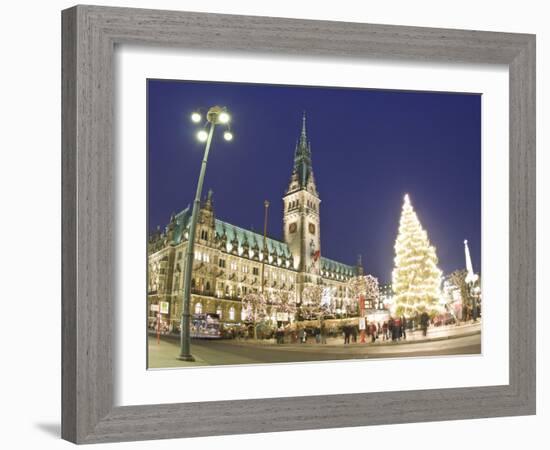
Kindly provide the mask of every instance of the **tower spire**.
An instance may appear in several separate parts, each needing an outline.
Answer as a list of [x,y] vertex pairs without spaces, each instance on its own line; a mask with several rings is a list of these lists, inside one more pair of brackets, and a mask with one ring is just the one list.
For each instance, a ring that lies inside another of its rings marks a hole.
[[306,189],[308,186],[316,192],[315,182],[313,176],[313,172],[311,158],[311,146],[307,139],[306,118],[306,114],[304,110],[302,117],[302,122],[301,131],[297,140],[294,155],[294,164],[291,181],[287,192],[293,191],[299,189]]
[[362,254],[358,254],[357,262],[356,266],[357,274],[358,276],[362,276],[364,273],[362,257]]
[[477,276],[474,272],[468,245],[468,241],[464,239],[465,251],[466,269],[467,271],[466,282],[471,283],[469,282],[474,282],[477,280]]
[[300,136],[296,148],[295,155],[294,168],[299,178],[301,187],[305,187],[312,171],[311,164],[311,151],[307,141],[306,120],[306,112],[303,110],[302,121],[302,126]]
[[300,139],[301,142],[307,142],[306,123],[306,113],[304,109],[303,113],[302,122],[302,127]]

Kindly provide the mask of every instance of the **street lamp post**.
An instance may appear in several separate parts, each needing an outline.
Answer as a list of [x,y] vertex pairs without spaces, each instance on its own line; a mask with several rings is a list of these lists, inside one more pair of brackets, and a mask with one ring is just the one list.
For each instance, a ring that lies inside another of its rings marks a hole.
[[268,253],[266,240],[267,236],[267,225],[268,213],[269,201],[265,199],[264,204],[264,223],[263,244],[262,255],[261,278],[261,294],[264,295],[264,281],[265,261]]
[[[214,106],[208,110],[206,117],[209,127],[208,133],[203,130],[199,131],[198,138],[202,141],[206,140],[204,155],[202,161],[190,222],[187,248],[183,279],[183,305],[181,323],[180,346],[180,354],[178,359],[186,361],[195,361],[190,351],[190,319],[191,281],[194,257],[194,247],[197,221],[200,210],[200,201],[206,169],[212,138],[216,124],[227,124],[229,121],[229,115],[225,109],[218,106]],[[199,122],[203,119],[200,114],[196,112],[191,115],[193,122]],[[230,131],[226,130],[223,137],[228,141],[232,139],[232,135]]]

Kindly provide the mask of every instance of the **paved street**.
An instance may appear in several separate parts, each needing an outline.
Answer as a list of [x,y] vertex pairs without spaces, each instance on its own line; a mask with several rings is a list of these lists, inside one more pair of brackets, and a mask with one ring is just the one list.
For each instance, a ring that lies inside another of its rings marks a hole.
[[192,363],[179,361],[176,357],[179,352],[179,341],[173,338],[163,337],[158,345],[155,337],[149,336],[149,368],[192,367],[210,365],[225,365],[288,362],[298,362],[357,359],[470,354],[479,354],[481,350],[481,334],[474,326],[453,334],[444,330],[436,330],[424,340],[415,335],[416,340],[394,343],[381,341],[374,344],[354,344],[344,345],[341,340],[331,340],[326,344],[287,344],[279,345],[269,342],[263,342],[228,340],[192,340],[192,353],[197,360]]

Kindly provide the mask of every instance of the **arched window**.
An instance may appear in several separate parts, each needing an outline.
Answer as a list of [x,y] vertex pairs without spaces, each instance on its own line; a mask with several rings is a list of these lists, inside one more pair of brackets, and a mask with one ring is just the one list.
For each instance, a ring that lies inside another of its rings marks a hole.
[[229,320],[234,321],[235,319],[235,309],[232,305],[229,310]]
[[216,309],[216,314],[218,315],[221,320],[222,318],[222,310],[221,306],[218,306],[217,311]]
[[210,292],[210,284],[207,280],[206,285],[206,291],[209,292]]
[[202,312],[202,304],[199,302],[195,304],[195,309],[194,307],[195,314],[201,314]]

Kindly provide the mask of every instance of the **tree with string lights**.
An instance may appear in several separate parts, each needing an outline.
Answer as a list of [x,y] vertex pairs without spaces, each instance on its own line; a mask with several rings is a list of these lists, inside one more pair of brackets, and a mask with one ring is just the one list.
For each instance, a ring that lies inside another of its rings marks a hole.
[[396,314],[409,317],[424,312],[429,314],[436,311],[440,296],[441,277],[442,273],[438,267],[438,261],[435,247],[430,244],[427,233],[423,228],[411,203],[408,195],[405,195],[402,210],[397,238],[395,244],[395,256],[392,277]]
[[366,275],[351,277],[347,284],[349,300],[348,298],[348,306],[351,310],[356,310],[361,297],[363,297],[369,306],[369,307],[373,308],[378,304],[379,296],[379,284],[377,278],[369,274]]
[[293,316],[296,312],[296,297],[293,291],[280,290],[282,291],[274,291],[270,297],[271,305],[275,308],[277,312],[286,313],[290,316]]
[[252,322],[253,326],[254,335],[254,339],[257,339],[257,325],[265,319],[267,315],[267,303],[266,299],[263,294],[259,293],[248,293],[242,300],[243,310],[245,313],[246,320]]
[[309,319],[317,319],[321,320],[323,315],[325,315],[329,310],[331,306],[323,302],[325,292],[325,288],[321,285],[309,285],[304,288],[302,292],[302,301],[300,307],[302,317]]

